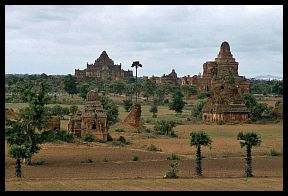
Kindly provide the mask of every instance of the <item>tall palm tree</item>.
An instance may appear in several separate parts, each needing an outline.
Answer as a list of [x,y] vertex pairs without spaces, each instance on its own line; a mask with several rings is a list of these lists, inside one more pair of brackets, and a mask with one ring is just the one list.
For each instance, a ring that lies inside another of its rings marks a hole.
[[209,146],[211,149],[212,140],[207,133],[202,131],[197,131],[199,132],[191,132],[190,135],[191,137],[191,141],[190,145],[196,147],[196,153],[195,168],[196,176],[201,176],[202,174],[201,159],[201,146]]
[[142,67],[142,64],[139,63],[139,61],[135,61],[133,62],[131,67],[135,67],[136,69],[136,104],[137,102],[137,69],[140,67]]
[[245,145],[246,147],[246,175],[247,177],[251,177],[253,176],[252,169],[252,157],[251,150],[253,146],[260,146],[261,142],[260,136],[256,133],[252,132],[248,132],[244,133],[243,132],[239,132],[237,136],[237,140],[240,140],[240,145],[242,149]]

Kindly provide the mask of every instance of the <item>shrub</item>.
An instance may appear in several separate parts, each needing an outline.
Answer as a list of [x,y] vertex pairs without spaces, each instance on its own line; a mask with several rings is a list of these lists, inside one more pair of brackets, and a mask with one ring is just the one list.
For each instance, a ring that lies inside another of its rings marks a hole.
[[32,162],[31,165],[34,166],[46,165],[47,163],[45,161],[41,161],[39,162]]
[[139,156],[137,155],[133,155],[132,157],[132,161],[138,161],[139,160]]
[[170,132],[170,136],[173,130],[173,126],[174,127],[176,126],[176,122],[172,121],[160,120],[162,121],[157,121],[156,126],[155,124],[154,129],[156,133],[157,134],[164,135],[164,134],[168,135]]
[[113,139],[111,135],[110,134],[109,132],[107,135],[107,141],[113,141]]
[[180,159],[176,154],[172,153],[170,157],[169,155],[167,158],[167,160],[180,160]]
[[102,161],[104,162],[108,162],[108,160],[105,156]]
[[198,118],[202,118],[202,109],[205,104],[207,101],[207,99],[199,99],[201,100],[197,100],[195,104],[193,106],[191,112],[192,117]]
[[161,151],[161,149],[159,149],[153,144],[149,144],[151,145],[147,147],[147,150],[150,151]]
[[129,143],[125,138],[124,136],[120,136],[116,141],[112,141],[112,145],[117,146],[122,146],[130,144]]
[[126,99],[128,100],[123,100],[123,102],[124,108],[126,112],[129,112],[133,104],[131,99]]
[[152,129],[147,128],[146,129],[145,127],[144,132],[149,133],[153,132],[150,130]]
[[272,149],[267,153],[266,154],[266,155],[273,156],[278,156],[282,155],[282,153],[274,149]]
[[165,174],[163,178],[178,178],[177,174],[175,174],[179,171],[178,167],[179,169],[179,163],[177,162],[173,163],[172,163],[168,166],[170,166],[170,171],[169,171]]
[[115,132],[124,132],[126,131],[122,128],[119,128],[115,129]]
[[56,131],[52,130],[48,130],[50,131],[43,131],[40,135],[40,141],[45,142],[51,142],[60,141],[69,142],[69,143],[74,141],[74,137],[66,132],[67,131],[61,130]]
[[173,137],[178,137],[174,131],[172,129],[171,134],[170,136]]
[[218,126],[219,125],[222,125],[226,123],[222,120],[221,120],[217,121]]
[[125,145],[130,143],[125,139],[125,137],[124,136],[120,136],[118,140],[119,141],[121,141],[119,142]]
[[88,133],[85,137],[84,141],[91,142],[97,141],[96,140],[96,139],[94,135],[89,134]]
[[84,161],[79,162],[82,163],[92,163],[94,161],[92,159],[88,159]]

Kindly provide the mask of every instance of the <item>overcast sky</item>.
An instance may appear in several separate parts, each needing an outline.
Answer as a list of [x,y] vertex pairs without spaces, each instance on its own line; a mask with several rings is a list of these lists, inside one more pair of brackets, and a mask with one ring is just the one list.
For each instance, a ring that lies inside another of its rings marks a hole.
[[101,5],[51,6],[44,5],[40,6],[32,5],[5,5],[5,73],[34,74],[74,74],[74,69],[85,69],[87,62],[92,63],[105,50],[116,65],[121,63],[124,70],[131,69],[132,62],[138,60],[144,66],[138,70],[138,76],[160,76],[170,73],[174,68],[179,77],[186,75],[193,75],[203,72],[203,63],[214,60],[218,54],[220,46],[223,41],[228,41],[233,56],[239,64],[239,75],[243,75],[249,78],[269,74],[283,77],[283,6],[259,5],[240,6],[236,5],[229,6],[187,5]]

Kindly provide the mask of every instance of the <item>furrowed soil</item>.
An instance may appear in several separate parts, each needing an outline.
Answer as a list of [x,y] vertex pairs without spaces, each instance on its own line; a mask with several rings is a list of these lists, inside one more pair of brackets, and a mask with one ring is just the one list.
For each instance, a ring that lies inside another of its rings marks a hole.
[[[169,170],[169,164],[177,160],[167,160],[167,157],[172,154],[161,152],[151,152],[139,149],[132,149],[129,147],[114,147],[109,144],[103,144],[93,143],[88,146],[87,144],[64,144],[46,144],[42,145],[42,150],[34,156],[33,162],[44,162],[43,166],[22,166],[23,176],[20,180],[14,177],[15,167],[15,160],[8,157],[6,151],[5,170],[5,187],[7,191],[12,190],[283,190],[283,156],[274,157],[270,156],[257,156],[253,157],[253,166],[255,178],[245,178],[244,174],[245,166],[245,162],[244,157],[210,158],[202,158],[203,177],[194,177],[194,158],[178,154],[180,166],[178,174],[179,179],[162,179],[163,175]],[[140,159],[137,161],[132,161],[132,157],[136,155]]]
[[[150,106],[143,105],[142,114],[147,130],[141,130],[118,123],[110,127],[109,132],[114,139],[124,136],[131,144],[124,146],[113,146],[111,142],[103,143],[85,143],[78,141],[71,143],[58,142],[42,144],[39,153],[33,156],[33,162],[40,165],[22,166],[23,178],[15,178],[15,160],[8,156],[8,146],[5,147],[5,190],[9,191],[16,190],[58,190],[65,191],[94,190],[115,190],[123,191],[142,190],[146,191],[153,190],[165,191],[170,190],[212,191],[231,190],[251,190],[266,191],[283,190],[283,123],[269,124],[243,124],[225,125],[185,122],[175,127],[176,138],[163,135],[153,135],[153,122],[162,119],[185,120],[191,111],[186,108],[181,115],[177,115],[165,106],[158,108],[157,118],[153,118],[149,110]],[[252,160],[254,177],[245,178],[245,159],[246,153],[245,148],[241,148],[236,136],[240,132],[253,131],[260,135],[262,142],[260,146],[252,148]],[[213,140],[212,148],[202,147],[202,163],[203,177],[195,177],[195,147],[190,146],[190,132],[201,130],[206,131]],[[163,177],[170,169],[169,164],[176,162],[180,164],[178,173],[179,179],[163,179]],[[119,107],[119,117],[121,122],[129,114]],[[162,151],[155,152],[148,151],[147,147],[152,144]],[[65,120],[61,120],[61,128],[67,131],[68,116]],[[166,160],[172,153],[176,154],[181,160]],[[280,156],[271,156],[271,149],[279,152]],[[14,110],[25,106],[14,104]],[[116,132],[116,128],[122,128],[125,132]],[[138,161],[133,161],[132,157],[139,157]]]

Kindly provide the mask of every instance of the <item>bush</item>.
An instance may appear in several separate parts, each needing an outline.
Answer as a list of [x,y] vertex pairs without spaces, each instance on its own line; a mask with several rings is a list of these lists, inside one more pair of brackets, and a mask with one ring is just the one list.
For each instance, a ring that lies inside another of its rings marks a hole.
[[176,126],[176,122],[172,121],[160,120],[162,121],[157,121],[156,126],[155,124],[154,129],[156,134],[165,135],[163,134],[169,135],[170,133],[170,136],[173,130],[173,126],[174,127]]
[[112,145],[117,146],[122,146],[130,144],[129,143],[125,138],[124,136],[120,136],[116,141],[112,141]]
[[130,143],[125,139],[125,137],[124,136],[120,136],[118,140],[119,141],[121,141],[119,142],[125,145]]
[[84,161],[79,162],[82,163],[92,163],[94,161],[92,159],[88,159]]
[[211,96],[211,93],[209,92],[204,92],[200,94],[197,96],[197,99],[203,99],[207,98]]
[[266,155],[273,156],[278,156],[282,155],[282,153],[274,149],[272,149],[267,153],[266,154]]
[[128,100],[123,100],[123,102],[124,108],[126,112],[129,112],[133,104],[131,99],[126,99]]
[[147,150],[150,151],[161,151],[161,149],[159,149],[153,144],[149,144],[151,145],[147,147]]
[[168,156],[167,159],[168,160],[180,160],[180,159],[177,155],[173,153],[173,154],[170,155],[172,156]]
[[109,132],[107,135],[107,141],[113,141],[113,139],[111,135],[110,134]]
[[179,171],[178,167],[179,169],[179,163],[177,162],[173,163],[172,163],[168,166],[170,166],[170,171],[169,171],[165,174],[163,178],[178,178],[177,174],[175,174]]
[[216,122],[218,123],[216,124],[220,125],[224,125],[226,123],[222,120],[220,120]]
[[126,131],[122,128],[119,128],[115,129],[115,132],[124,132]]
[[132,157],[132,161],[138,161],[139,160],[139,156],[137,155],[133,155]]
[[31,165],[34,166],[39,166],[48,164],[44,161],[39,161],[41,162],[32,162]]
[[173,137],[178,137],[174,131],[172,129],[171,134],[170,136]]
[[62,141],[67,142],[69,143],[74,141],[74,137],[66,132],[67,131],[61,130],[56,131],[52,130],[48,130],[50,131],[43,131],[40,135],[40,141],[45,142],[49,142]]
[[207,101],[207,99],[199,99],[201,100],[197,100],[195,104],[193,106],[191,112],[192,117],[198,118],[202,118],[202,109],[205,104]]
[[96,140],[96,139],[94,135],[89,134],[88,133],[85,137],[84,141],[91,142],[97,141]]

